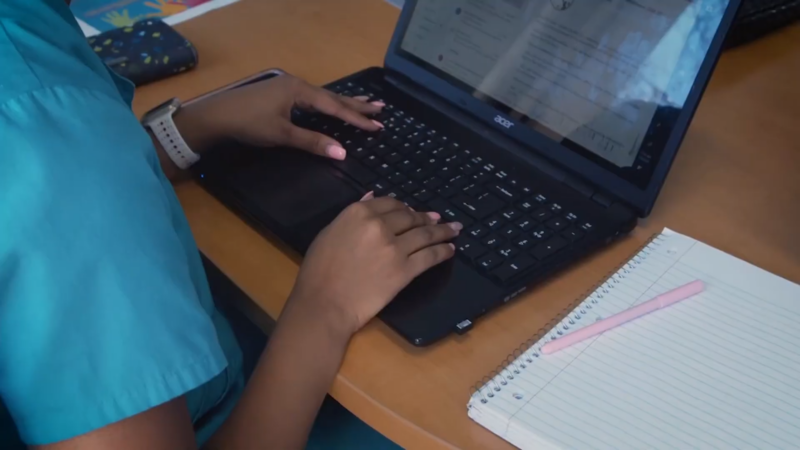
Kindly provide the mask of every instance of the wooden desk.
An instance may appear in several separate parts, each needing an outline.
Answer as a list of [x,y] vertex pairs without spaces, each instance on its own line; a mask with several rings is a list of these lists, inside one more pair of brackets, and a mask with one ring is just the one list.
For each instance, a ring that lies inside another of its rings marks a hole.
[[[399,444],[413,448],[507,448],[511,447],[467,418],[466,405],[472,386],[569,302],[586,291],[654,233],[667,225],[796,282],[800,282],[800,138],[800,87],[800,25],[758,43],[726,54],[721,61],[651,217],[629,237],[478,322],[469,335],[449,338],[425,350],[411,347],[376,320],[355,337],[330,393],[358,416]],[[319,85],[371,65],[380,65],[399,11],[379,0],[243,0],[237,4],[180,25],[178,29],[196,44],[201,56],[198,70],[139,90],[135,105],[137,114],[173,95],[189,98],[275,65]],[[189,183],[176,187],[201,249],[272,317],[277,317],[293,284],[298,263],[248,227],[195,184]]]

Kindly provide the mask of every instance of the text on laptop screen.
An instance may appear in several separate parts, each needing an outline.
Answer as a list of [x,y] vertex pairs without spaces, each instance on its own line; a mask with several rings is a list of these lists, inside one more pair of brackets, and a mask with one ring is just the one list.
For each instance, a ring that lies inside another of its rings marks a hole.
[[403,55],[502,111],[513,120],[499,123],[506,128],[522,122],[641,187],[646,186],[728,6],[728,0],[418,0],[400,45]]

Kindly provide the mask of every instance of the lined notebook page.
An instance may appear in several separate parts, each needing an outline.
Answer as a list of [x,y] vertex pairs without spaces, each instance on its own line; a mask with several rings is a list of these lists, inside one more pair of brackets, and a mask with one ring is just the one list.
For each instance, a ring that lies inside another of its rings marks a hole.
[[[519,448],[639,448],[797,448],[800,444],[800,286],[758,268],[683,235],[667,230],[598,289],[542,340],[529,349],[470,399],[469,416]],[[707,283],[705,292],[549,356],[537,352],[545,342],[596,320],[624,310],[698,278]]]

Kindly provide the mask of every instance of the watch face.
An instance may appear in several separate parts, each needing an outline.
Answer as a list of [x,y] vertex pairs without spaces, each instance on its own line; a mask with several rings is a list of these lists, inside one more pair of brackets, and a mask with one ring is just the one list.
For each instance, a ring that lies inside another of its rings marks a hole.
[[147,123],[158,117],[163,117],[166,113],[171,112],[177,111],[181,104],[178,98],[173,98],[166,101],[147,112],[143,117],[142,120],[143,123]]

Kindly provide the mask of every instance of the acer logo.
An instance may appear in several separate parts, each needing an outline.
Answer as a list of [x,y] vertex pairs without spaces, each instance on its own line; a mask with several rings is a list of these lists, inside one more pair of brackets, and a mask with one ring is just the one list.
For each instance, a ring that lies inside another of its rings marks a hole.
[[514,127],[514,123],[507,119],[499,115],[498,115],[494,117],[494,122],[499,124],[505,128],[510,129],[513,125]]

